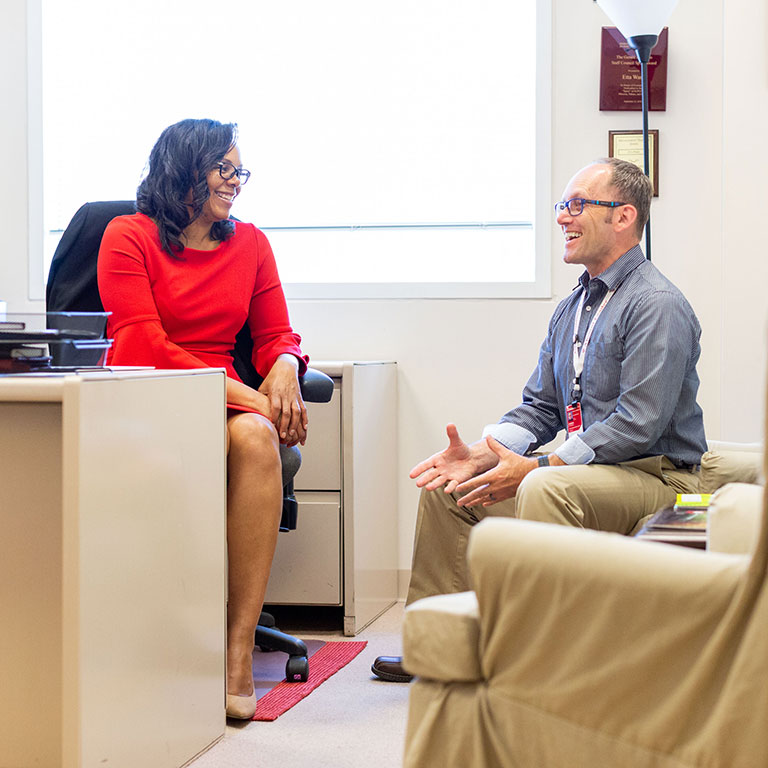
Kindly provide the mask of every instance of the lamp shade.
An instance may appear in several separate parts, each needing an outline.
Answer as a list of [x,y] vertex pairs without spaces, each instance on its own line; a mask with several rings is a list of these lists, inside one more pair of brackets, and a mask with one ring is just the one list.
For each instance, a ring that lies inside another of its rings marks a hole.
[[597,0],[598,4],[627,40],[632,37],[647,35],[658,36],[668,20],[678,0]]

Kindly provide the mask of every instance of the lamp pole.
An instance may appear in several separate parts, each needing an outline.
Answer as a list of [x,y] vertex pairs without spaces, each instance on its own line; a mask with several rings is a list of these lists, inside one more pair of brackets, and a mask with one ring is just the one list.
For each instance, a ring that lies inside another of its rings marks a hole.
[[[649,136],[648,121],[649,99],[648,66],[651,52],[658,40],[658,35],[647,34],[628,37],[627,41],[634,50],[640,64],[641,70],[642,111],[643,119],[643,141],[644,173],[650,178]],[[651,224],[650,214],[645,228],[646,242],[645,254],[647,259],[651,261]]]
[[[634,49],[641,68],[644,171],[650,180],[650,168],[648,118],[649,102],[648,66],[652,49],[656,45],[659,36],[676,5],[678,0],[595,0],[624,36],[630,46]],[[646,225],[646,259],[651,260],[651,230],[650,217]]]

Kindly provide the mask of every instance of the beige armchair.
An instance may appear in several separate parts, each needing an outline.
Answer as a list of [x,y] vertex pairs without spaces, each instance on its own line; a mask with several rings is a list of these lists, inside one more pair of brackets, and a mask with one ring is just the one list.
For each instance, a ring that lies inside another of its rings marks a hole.
[[488,768],[751,768],[768,765],[768,530],[764,489],[752,485],[746,494],[757,502],[757,541],[753,555],[707,552],[614,535],[501,518],[489,518],[473,530],[468,557],[474,592],[427,598],[408,606],[404,624],[404,666],[418,676],[411,690],[405,761],[407,768],[466,766]]

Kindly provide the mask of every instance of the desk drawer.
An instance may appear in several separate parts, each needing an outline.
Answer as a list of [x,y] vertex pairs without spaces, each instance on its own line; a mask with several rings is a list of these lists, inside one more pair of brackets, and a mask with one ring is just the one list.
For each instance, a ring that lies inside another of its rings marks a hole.
[[295,478],[294,486],[297,491],[341,491],[341,396],[339,380],[334,379],[334,390],[331,400],[327,403],[307,403],[309,425],[307,443],[300,448],[302,456],[302,466]]
[[279,534],[277,545],[266,593],[265,602],[269,604],[302,605],[342,605],[341,554],[341,513],[339,493],[296,493],[299,504],[298,525],[296,530]]

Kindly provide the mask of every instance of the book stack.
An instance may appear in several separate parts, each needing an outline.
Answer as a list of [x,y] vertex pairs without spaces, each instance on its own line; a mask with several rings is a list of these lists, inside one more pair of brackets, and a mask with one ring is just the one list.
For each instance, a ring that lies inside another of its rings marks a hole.
[[706,546],[707,516],[711,494],[678,494],[674,505],[663,508],[653,515],[636,536],[645,540],[659,541],[701,548]]

